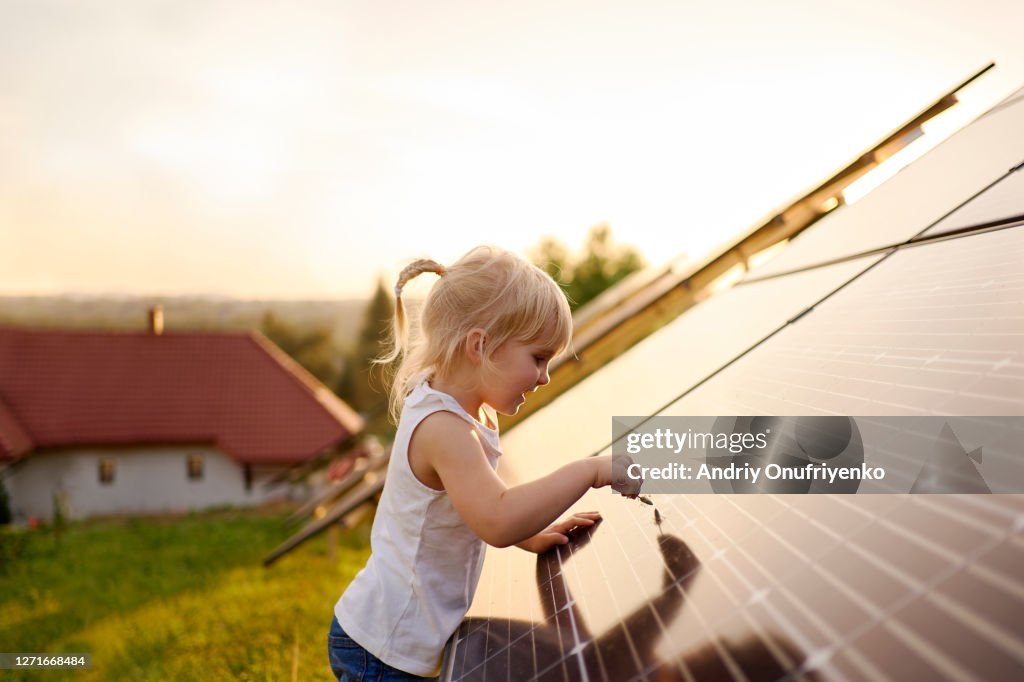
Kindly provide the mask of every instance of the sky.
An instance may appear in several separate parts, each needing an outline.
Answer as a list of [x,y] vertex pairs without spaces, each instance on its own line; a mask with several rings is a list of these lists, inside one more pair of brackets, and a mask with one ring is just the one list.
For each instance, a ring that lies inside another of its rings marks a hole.
[[0,295],[59,294],[209,295],[278,299],[364,296],[415,257],[450,262],[473,246],[487,242],[524,253],[546,235],[579,249],[590,227],[607,222],[617,242],[634,246],[654,265],[686,253],[695,258],[726,242],[845,164],[991,60],[998,66],[966,94],[962,116],[975,115],[1024,83],[1024,3],[1014,0],[772,0],[583,1],[494,3],[454,0],[423,2],[258,2],[235,0],[0,0]]

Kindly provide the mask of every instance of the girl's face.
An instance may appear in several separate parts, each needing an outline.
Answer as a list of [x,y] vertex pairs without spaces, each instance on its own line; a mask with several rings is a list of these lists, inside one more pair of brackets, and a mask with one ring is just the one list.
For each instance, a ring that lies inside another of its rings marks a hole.
[[549,383],[548,364],[557,351],[538,342],[526,343],[512,340],[505,342],[492,355],[493,370],[485,371],[482,380],[482,399],[501,414],[514,415],[525,401],[525,394]]

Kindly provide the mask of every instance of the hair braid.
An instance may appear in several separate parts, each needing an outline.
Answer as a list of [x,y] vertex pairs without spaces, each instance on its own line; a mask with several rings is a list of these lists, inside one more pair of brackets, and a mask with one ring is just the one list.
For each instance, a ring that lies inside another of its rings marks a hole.
[[444,266],[430,259],[419,259],[405,267],[400,273],[394,289],[396,298],[400,298],[402,290],[409,280],[425,272],[433,272],[443,277],[446,271]]

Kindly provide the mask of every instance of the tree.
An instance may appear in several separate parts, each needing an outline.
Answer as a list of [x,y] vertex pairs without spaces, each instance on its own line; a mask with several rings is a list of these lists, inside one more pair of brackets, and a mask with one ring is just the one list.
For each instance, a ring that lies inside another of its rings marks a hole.
[[329,386],[336,382],[339,374],[339,364],[330,329],[318,326],[308,330],[304,330],[290,324],[281,319],[271,311],[266,311],[261,321],[261,331],[265,336],[323,383]]
[[533,262],[550,274],[557,281],[561,282],[574,311],[588,302],[630,274],[644,267],[644,260],[633,247],[616,245],[612,240],[610,227],[606,224],[599,224],[590,230],[583,250],[578,258],[571,259],[565,246],[553,238],[545,237],[530,255]]
[[366,414],[386,411],[388,391],[386,367],[371,362],[383,354],[384,348],[383,344],[391,331],[394,309],[390,292],[383,281],[379,281],[376,289],[365,310],[362,326],[352,351],[348,354],[337,391],[354,409]]
[[543,238],[537,246],[530,250],[529,255],[532,262],[542,269],[557,282],[566,282],[567,275],[571,275],[571,267],[569,261],[569,253],[567,248],[555,238],[549,236]]

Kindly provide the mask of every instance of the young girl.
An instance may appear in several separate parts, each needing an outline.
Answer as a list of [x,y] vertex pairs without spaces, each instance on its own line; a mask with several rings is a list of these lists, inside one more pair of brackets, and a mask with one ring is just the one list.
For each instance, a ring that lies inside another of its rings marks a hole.
[[[418,260],[403,270],[396,286],[395,346],[387,361],[402,357],[392,386],[391,411],[399,419],[385,485],[372,528],[370,559],[336,604],[328,640],[331,668],[339,680],[417,680],[438,674],[444,645],[468,612],[480,574],[486,544],[502,547],[513,545],[538,553],[565,542],[571,528],[594,525],[598,513],[580,513],[552,523],[589,489],[612,484],[612,457],[596,457],[575,461],[536,481],[508,489],[495,473],[500,452],[496,412],[514,415],[529,393],[548,383],[548,363],[568,347],[572,322],[567,300],[555,282],[543,271],[508,252],[492,247],[477,247],[448,268],[428,260]],[[416,337],[410,344],[401,292],[407,281],[426,271],[439,275],[422,308]]]

